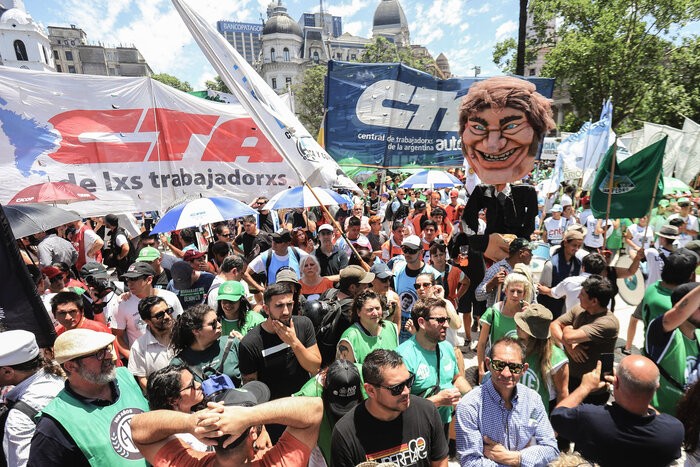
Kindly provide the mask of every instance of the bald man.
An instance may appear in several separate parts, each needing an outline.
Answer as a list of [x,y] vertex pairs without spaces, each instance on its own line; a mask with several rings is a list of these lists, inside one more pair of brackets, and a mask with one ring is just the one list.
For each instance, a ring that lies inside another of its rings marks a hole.
[[[596,369],[584,375],[580,386],[559,403],[551,415],[551,422],[556,432],[575,443],[576,450],[589,461],[598,463],[601,467],[610,466],[665,466],[681,456],[680,448],[684,437],[684,428],[680,421],[667,414],[659,414],[649,405],[659,385],[659,371],[653,361],[640,355],[626,356],[620,363],[615,376],[607,376],[601,381],[601,362],[597,361]],[[609,386],[613,387],[614,402],[610,405],[600,406],[582,403],[589,393]]]

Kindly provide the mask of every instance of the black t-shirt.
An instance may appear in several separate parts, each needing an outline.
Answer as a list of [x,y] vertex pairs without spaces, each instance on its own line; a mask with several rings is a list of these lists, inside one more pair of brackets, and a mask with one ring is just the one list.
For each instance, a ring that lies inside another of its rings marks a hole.
[[[267,385],[271,392],[271,400],[289,396],[299,390],[309,380],[309,374],[300,364],[291,348],[286,344],[274,333],[269,333],[263,329],[261,325],[257,325],[248,332],[241,342],[239,348],[239,367],[242,375],[257,373],[257,379]],[[292,319],[297,337],[306,348],[313,346],[317,342],[312,322],[306,316],[293,316]]]
[[208,292],[216,275],[206,272],[201,271],[198,279],[187,289],[177,290],[179,289],[174,289],[174,285],[169,284],[172,288],[168,290],[176,293],[184,311],[185,310],[195,305],[200,304],[205,302]]
[[271,233],[275,232],[274,224],[273,215],[277,215],[272,212],[268,212],[267,214],[259,213],[258,217],[259,229],[264,232]]
[[386,422],[376,419],[368,412],[364,403],[358,405],[336,423],[332,434],[331,467],[353,467],[364,461],[392,462],[401,467],[416,466],[429,467],[432,462],[446,458],[448,454],[448,447],[444,432],[444,427],[437,410],[432,403],[423,398],[411,394],[409,408],[392,421]]
[[171,275],[169,269],[162,268],[161,273],[154,277],[152,282],[152,286],[157,289],[166,289],[168,284],[171,279]]
[[243,245],[243,249],[246,261],[249,262],[261,253],[271,248],[272,241],[271,239],[271,235],[267,232],[260,230],[257,235],[254,236],[244,232],[239,235],[234,239],[234,243],[238,245]]
[[614,403],[608,406],[584,404],[574,408],[556,408],[551,415],[551,422],[553,427],[559,434],[575,443],[577,451],[589,461],[598,463],[602,467],[611,466],[618,467],[631,466],[659,467],[665,466],[680,457],[680,447],[684,437],[684,428],[680,421],[667,414],[655,414],[651,408],[646,416],[639,416],[628,412],[618,405]]
[[347,266],[349,261],[347,253],[343,250],[337,249],[328,256],[325,255],[319,246],[314,250],[314,254],[320,265],[320,275],[325,276],[330,276],[339,274],[341,270]]

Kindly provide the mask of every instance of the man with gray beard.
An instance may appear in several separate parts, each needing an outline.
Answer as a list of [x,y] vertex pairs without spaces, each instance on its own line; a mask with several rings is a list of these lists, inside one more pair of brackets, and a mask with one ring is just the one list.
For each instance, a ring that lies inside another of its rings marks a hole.
[[37,424],[35,436],[32,438],[28,466],[82,466],[99,465],[122,466],[146,466],[146,462],[131,439],[130,422],[132,416],[148,410],[148,405],[136,381],[126,368],[115,368],[114,352],[112,346],[115,336],[86,329],[72,329],[61,334],[54,343],[54,358],[62,367],[67,377],[64,389],[45,407]]

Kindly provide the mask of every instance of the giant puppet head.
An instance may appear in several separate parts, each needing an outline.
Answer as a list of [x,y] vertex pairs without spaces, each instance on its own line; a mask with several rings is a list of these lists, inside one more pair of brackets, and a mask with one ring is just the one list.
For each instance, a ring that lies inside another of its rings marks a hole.
[[462,141],[462,151],[468,162],[483,183],[498,185],[520,180],[533,169],[538,146],[546,133],[555,127],[549,100],[537,92],[534,84],[518,78],[510,77],[494,77],[472,84],[460,107],[459,130]]

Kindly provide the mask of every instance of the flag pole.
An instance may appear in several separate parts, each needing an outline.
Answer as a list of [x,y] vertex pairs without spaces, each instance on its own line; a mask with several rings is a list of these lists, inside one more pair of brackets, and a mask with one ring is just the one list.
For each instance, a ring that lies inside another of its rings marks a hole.
[[616,161],[617,143],[617,136],[614,143],[613,154],[611,160],[611,164],[609,177],[607,202],[604,229],[604,234],[607,230],[608,222],[611,208],[612,194],[614,182],[614,177]]
[[651,213],[653,209],[658,189],[659,180],[663,171],[662,169],[657,175],[655,181],[654,187],[650,203],[649,208],[647,212],[647,224],[644,231],[642,239],[642,248],[644,248],[644,244],[651,220]]

